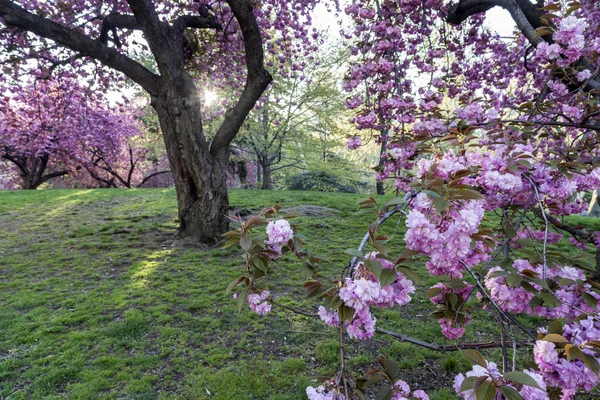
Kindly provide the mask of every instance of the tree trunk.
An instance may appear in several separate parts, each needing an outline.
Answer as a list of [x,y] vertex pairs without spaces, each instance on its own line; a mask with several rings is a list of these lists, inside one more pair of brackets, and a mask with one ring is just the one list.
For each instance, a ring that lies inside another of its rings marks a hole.
[[589,204],[588,213],[588,217],[600,217],[600,206],[598,203],[598,191],[594,189],[592,197]]
[[271,171],[270,166],[267,165],[262,167],[263,176],[262,183],[262,189],[265,190],[270,190],[272,189],[271,176]]
[[178,198],[179,235],[185,237],[191,237],[205,243],[213,243],[227,228],[226,215],[229,207],[226,183],[226,168],[228,156],[228,148],[215,155],[211,154],[202,127],[199,97],[191,77],[187,74],[177,82],[164,84],[158,96],[152,98],[152,104],[158,114]]
[[[386,152],[388,136],[388,130],[381,130],[381,146],[380,151],[379,168],[381,172],[385,166],[382,156]],[[384,181],[379,179],[376,183],[376,190],[378,195],[385,195],[384,185]]]

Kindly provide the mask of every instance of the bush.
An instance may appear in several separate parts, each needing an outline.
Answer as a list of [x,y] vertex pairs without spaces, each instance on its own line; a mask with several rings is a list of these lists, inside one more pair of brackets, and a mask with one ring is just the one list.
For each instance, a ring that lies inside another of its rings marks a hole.
[[287,183],[287,188],[290,190],[305,190],[329,192],[335,192],[358,193],[360,190],[365,188],[364,183],[357,181],[345,179],[332,173],[325,171],[306,171],[289,179]]

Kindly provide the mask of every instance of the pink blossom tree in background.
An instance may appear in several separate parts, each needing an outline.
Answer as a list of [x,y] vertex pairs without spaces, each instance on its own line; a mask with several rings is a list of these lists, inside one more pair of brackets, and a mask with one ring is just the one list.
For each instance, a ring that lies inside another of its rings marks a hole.
[[124,157],[118,153],[128,140],[139,134],[139,129],[133,117],[123,109],[108,109],[87,89],[70,79],[62,80],[44,80],[34,81],[30,86],[18,89],[10,96],[6,94],[0,97],[0,157],[8,162],[3,165],[9,175],[11,171],[20,177],[20,186],[24,189],[35,189],[45,182],[70,174],[76,174],[82,170],[90,171],[95,167],[93,158],[99,154],[116,162]]
[[[272,269],[271,261],[288,251],[300,258],[307,296],[319,300],[319,318],[340,331],[340,371],[320,386],[307,388],[308,399],[365,398],[378,383],[377,399],[429,399],[422,390],[413,391],[400,377],[398,364],[381,358],[379,366],[354,379],[345,366],[344,343],[348,340],[367,340],[378,332],[401,341],[439,351],[458,350],[475,365],[471,371],[456,376],[454,390],[463,399],[572,399],[595,388],[600,379],[600,264],[586,254],[576,258],[548,248],[558,242],[598,252],[599,233],[569,224],[568,215],[579,214],[587,205],[576,194],[600,188],[598,137],[600,113],[598,98],[600,91],[600,3],[592,0],[533,3],[527,0],[393,1],[354,1],[344,9],[354,22],[354,30],[345,33],[353,55],[344,88],[350,93],[346,104],[357,112],[353,122],[367,134],[390,135],[376,179],[391,180],[404,195],[381,205],[374,197],[363,200],[360,207],[378,214],[357,249],[346,251],[353,257],[339,279],[325,280],[317,274],[323,261],[303,246],[304,238],[278,207],[265,209],[257,217],[238,221],[239,229],[227,233],[228,245],[239,245],[244,252],[245,274],[230,284],[240,307],[245,304],[261,315],[280,304],[264,282]],[[426,292],[443,335],[452,340],[461,339],[472,320],[471,305],[479,301],[499,326],[499,340],[488,343],[435,344],[386,329],[376,318],[376,309],[405,306],[418,294],[412,280],[417,267],[440,280]],[[502,38],[484,27],[485,12],[498,5],[508,11],[516,26],[514,38]],[[394,255],[379,225],[398,215],[406,227],[403,253]],[[500,347],[499,360],[488,360],[476,349]],[[348,141],[348,148],[360,148],[362,140],[357,136]],[[519,357],[533,361],[534,368],[523,368]],[[482,225],[493,214],[497,223],[491,228]],[[266,235],[256,228],[267,224]],[[536,319],[520,319],[516,316],[532,316]]]
[[[179,214],[179,234],[209,243],[226,230],[228,202],[226,183],[226,168],[230,145],[243,121],[272,79],[264,64],[263,38],[268,50],[285,59],[307,55],[316,49],[318,35],[310,30],[310,13],[316,2],[311,0],[249,2],[245,0],[185,1],[114,0],[110,1],[89,0],[66,3],[59,1],[16,1],[0,0],[0,7],[2,62],[7,73],[15,77],[22,76],[33,64],[42,76],[61,68],[81,78],[95,79],[98,84],[105,87],[124,77],[134,82],[150,95],[152,105],[158,115],[176,188]],[[213,139],[209,142],[204,134],[199,91],[191,72],[202,82],[231,82],[240,88],[239,96],[226,113]],[[129,56],[128,49],[141,49],[151,52],[157,72],[153,72]]]

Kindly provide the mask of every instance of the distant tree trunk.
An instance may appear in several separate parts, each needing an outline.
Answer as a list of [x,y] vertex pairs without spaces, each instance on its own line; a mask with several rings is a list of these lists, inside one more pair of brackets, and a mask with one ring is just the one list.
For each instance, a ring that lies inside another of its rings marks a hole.
[[0,157],[16,165],[18,167],[20,176],[22,181],[22,189],[27,190],[35,190],[42,184],[54,178],[69,174],[67,170],[55,171],[50,173],[44,174],[49,160],[49,155],[44,155],[37,157],[13,156],[8,151]]
[[[381,130],[381,140],[380,157],[378,166],[381,172],[385,166],[384,161],[382,157],[386,152],[388,137],[388,130]],[[384,185],[384,181],[380,180],[376,182],[376,189],[378,195],[384,195],[385,193]]]
[[229,149],[225,147],[216,154],[211,154],[203,132],[201,118],[198,110],[200,102],[198,93],[190,76],[186,72],[181,82],[163,85],[158,95],[152,99],[152,104],[158,114],[178,198],[179,234],[185,237],[193,237],[202,242],[212,242],[226,230],[227,226],[226,214],[228,210],[228,199],[226,183],[226,171]]
[[594,190],[592,196],[588,209],[588,217],[600,217],[600,206],[598,203],[598,190]]
[[262,169],[261,164],[257,162],[257,182],[262,182]]
[[262,189],[265,190],[271,190],[272,188],[271,175],[271,171],[270,166],[266,165],[262,167],[262,173],[263,171],[262,178],[263,176],[262,185]]

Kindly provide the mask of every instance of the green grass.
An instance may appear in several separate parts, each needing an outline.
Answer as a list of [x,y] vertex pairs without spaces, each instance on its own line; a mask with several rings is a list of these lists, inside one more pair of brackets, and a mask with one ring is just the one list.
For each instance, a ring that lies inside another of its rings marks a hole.
[[[312,319],[275,309],[264,318],[245,310],[239,311],[224,287],[241,273],[240,252],[235,249],[200,249],[172,245],[176,224],[175,191],[162,189],[110,190],[53,190],[0,193],[0,398],[5,399],[162,399],[304,399],[306,386],[314,384],[317,376],[337,369],[339,347],[335,331]],[[254,210],[277,203],[287,207],[308,204],[337,208],[341,214],[329,218],[304,217],[297,219],[312,249],[329,260],[322,274],[337,276],[349,260],[342,250],[358,245],[372,216],[356,214],[357,195],[298,192],[233,190],[230,197],[233,207]],[[454,375],[471,367],[455,353],[441,354],[379,336],[370,342],[350,342],[347,349],[349,365],[358,373],[374,365],[378,354],[398,360],[405,380],[412,386],[430,391],[432,400],[456,398],[448,387]],[[435,280],[425,273],[421,262],[413,265],[422,278],[418,283],[419,290],[412,303],[403,309],[377,311],[378,325],[435,343],[457,343],[443,339],[437,324],[426,317],[434,308],[422,295]],[[289,258],[283,260],[270,278],[272,293],[284,302],[310,310],[310,303],[295,304],[303,295],[298,263]],[[465,341],[482,341],[500,337],[493,322],[484,318],[470,325]],[[392,222],[383,229],[392,236],[394,251],[400,251],[404,225]]]

